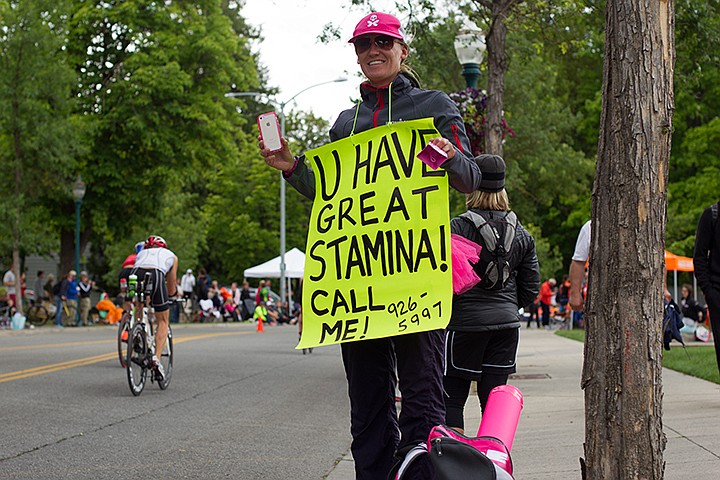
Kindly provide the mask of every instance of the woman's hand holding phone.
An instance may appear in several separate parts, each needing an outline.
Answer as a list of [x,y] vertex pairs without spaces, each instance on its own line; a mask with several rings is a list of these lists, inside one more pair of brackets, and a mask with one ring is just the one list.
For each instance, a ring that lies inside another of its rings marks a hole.
[[295,160],[289,149],[287,140],[283,137],[281,138],[282,148],[281,150],[273,152],[268,148],[267,149],[260,134],[258,140],[261,154],[264,158],[267,165],[282,171],[288,171],[292,169],[295,163]]
[[280,128],[277,116],[274,112],[270,112],[259,115],[257,121],[260,133],[258,137],[261,153],[268,165],[279,170],[287,171],[293,168],[294,164],[294,158],[289,150],[287,140],[281,136]]

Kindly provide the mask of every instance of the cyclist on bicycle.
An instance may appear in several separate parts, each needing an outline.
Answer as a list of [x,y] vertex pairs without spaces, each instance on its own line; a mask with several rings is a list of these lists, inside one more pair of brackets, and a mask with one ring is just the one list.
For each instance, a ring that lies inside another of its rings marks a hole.
[[145,278],[146,273],[150,273],[150,280],[152,287],[150,295],[152,308],[154,308],[157,327],[155,339],[156,345],[155,352],[153,356],[153,367],[156,373],[156,379],[160,381],[164,380],[164,372],[157,355],[161,354],[166,343],[169,327],[169,311],[171,299],[177,296],[177,279],[178,259],[176,255],[168,249],[165,241],[161,236],[152,235],[145,241],[143,249],[137,255],[132,272],[140,280]]
[[137,255],[143,248],[145,243],[146,242],[142,241],[137,243],[134,247],[134,253],[130,254],[123,262],[119,275],[119,280],[124,278],[127,282],[128,275],[129,276],[131,271],[134,266]]

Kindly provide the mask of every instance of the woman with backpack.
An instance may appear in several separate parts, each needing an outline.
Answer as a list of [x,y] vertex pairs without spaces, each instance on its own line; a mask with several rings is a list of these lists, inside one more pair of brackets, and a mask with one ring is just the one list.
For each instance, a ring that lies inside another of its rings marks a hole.
[[519,308],[529,306],[539,293],[540,275],[533,237],[524,229],[511,210],[505,188],[505,164],[501,156],[482,154],[475,158],[482,174],[479,190],[466,195],[467,212],[451,220],[451,231],[481,246],[480,259],[473,267],[481,280],[468,291],[453,297],[452,317],[446,331],[444,382],[446,414],[446,425],[464,433],[464,408],[472,381],[476,381],[481,408],[485,408],[489,393],[494,387],[506,384],[508,376],[516,371],[516,360],[520,323]]

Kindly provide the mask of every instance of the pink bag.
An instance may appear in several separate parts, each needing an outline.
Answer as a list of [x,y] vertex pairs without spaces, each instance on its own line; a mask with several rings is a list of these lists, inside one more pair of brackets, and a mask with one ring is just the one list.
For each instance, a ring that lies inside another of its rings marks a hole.
[[493,437],[467,437],[444,425],[438,425],[433,428],[428,437],[427,443],[421,443],[409,451],[398,468],[394,480],[401,480],[408,471],[411,464],[421,455],[428,454],[438,480],[514,480],[512,462],[509,451],[501,441]]
[[429,434],[427,441],[420,444],[410,450],[397,468],[396,480],[401,480],[415,460],[422,455],[428,454],[438,480],[514,480],[510,449],[513,443],[523,405],[523,396],[519,389],[511,385],[500,385],[491,390],[483,415],[477,437],[467,437],[444,425],[434,426]]

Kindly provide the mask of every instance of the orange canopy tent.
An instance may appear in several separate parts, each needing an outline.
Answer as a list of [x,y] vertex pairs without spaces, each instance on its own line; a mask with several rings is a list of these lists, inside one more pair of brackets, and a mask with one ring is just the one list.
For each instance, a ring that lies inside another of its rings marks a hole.
[[[667,271],[673,271],[674,281],[674,287],[673,298],[677,300],[678,299],[677,280],[677,271],[686,272],[694,272],[694,267],[692,258],[677,255],[665,250],[665,263]],[[693,294],[697,298],[697,288],[694,284]],[[695,280],[693,277],[693,282],[695,284]]]
[[693,260],[692,258],[676,255],[666,250],[665,251],[665,259],[666,269],[669,271],[675,271],[692,272],[694,271]]

